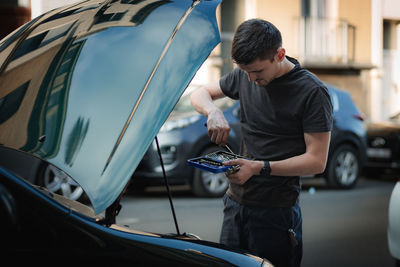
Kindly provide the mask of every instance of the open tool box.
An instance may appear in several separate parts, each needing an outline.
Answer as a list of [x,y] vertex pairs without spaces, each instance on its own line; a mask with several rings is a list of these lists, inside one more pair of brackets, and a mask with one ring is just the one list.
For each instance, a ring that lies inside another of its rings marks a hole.
[[223,162],[239,158],[245,158],[243,157],[229,152],[221,151],[215,151],[217,152],[210,153],[200,157],[194,158],[187,160],[188,165],[207,171],[215,173],[226,172],[234,172],[239,170],[239,166],[227,166],[223,165]]

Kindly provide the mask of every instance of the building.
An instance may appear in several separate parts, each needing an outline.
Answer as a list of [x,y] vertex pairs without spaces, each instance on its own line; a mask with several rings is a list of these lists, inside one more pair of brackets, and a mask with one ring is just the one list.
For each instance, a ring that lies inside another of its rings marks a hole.
[[369,120],[384,120],[400,110],[400,2],[395,0],[283,0],[279,1],[265,0],[228,0],[221,3],[220,18],[223,41],[219,52],[220,58],[214,64],[221,64],[221,75],[230,70],[233,66],[229,58],[231,40],[235,29],[243,20],[256,17],[268,20],[277,26],[282,31],[283,43],[288,55],[298,59],[303,66],[313,72],[322,80],[337,86],[349,92],[359,108]]
[[[396,0],[283,0],[279,1],[267,0],[224,0],[220,6],[217,13],[220,24],[222,42],[213,52],[193,80],[192,86],[198,86],[217,78],[231,70],[234,66],[230,58],[230,50],[231,42],[235,29],[243,20],[256,17],[265,19],[273,23],[281,30],[283,38],[283,45],[289,55],[298,59],[303,66],[317,75],[321,80],[328,82],[349,92],[359,108],[365,115],[367,120],[384,120],[400,110],[400,1]],[[65,4],[76,4],[78,0],[15,0],[8,1],[6,6],[0,2],[0,13],[15,14],[9,11],[14,9],[17,14],[21,14],[18,21],[13,21],[9,27],[16,27],[26,21],[26,10],[30,8],[32,19],[45,12]],[[141,5],[142,1],[130,0],[122,0],[119,10],[105,13],[114,13],[113,17],[104,13],[103,19],[107,19],[109,23],[133,17],[127,13],[126,5]],[[132,25],[141,21],[126,21],[126,26]],[[3,31],[8,29],[3,28],[8,24],[2,21]],[[164,1],[152,1],[159,4]]]

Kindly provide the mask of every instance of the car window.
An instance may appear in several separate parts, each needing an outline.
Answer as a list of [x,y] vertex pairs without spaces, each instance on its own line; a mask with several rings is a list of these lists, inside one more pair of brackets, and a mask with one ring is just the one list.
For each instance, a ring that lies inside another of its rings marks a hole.
[[338,97],[335,91],[331,89],[330,92],[331,100],[333,108],[333,112],[338,112],[339,108],[339,102]]

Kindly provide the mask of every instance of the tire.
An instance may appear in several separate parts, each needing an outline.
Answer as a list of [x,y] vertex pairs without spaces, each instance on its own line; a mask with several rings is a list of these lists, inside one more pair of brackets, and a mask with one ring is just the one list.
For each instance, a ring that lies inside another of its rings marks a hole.
[[334,188],[349,189],[355,186],[358,180],[360,173],[360,162],[358,154],[356,150],[353,146],[347,144],[343,144],[336,148],[332,155],[328,160],[326,175],[327,182],[329,186]]
[[[224,195],[228,187],[229,183],[227,178],[224,173],[214,173],[205,171],[195,168],[191,187],[193,194],[199,197],[220,197]],[[222,150],[217,147],[211,147],[206,149],[199,154],[204,155],[220,150]]]
[[37,179],[37,184],[41,186],[46,188],[49,192],[53,193],[58,194],[72,200],[83,202],[87,201],[88,199],[87,195],[86,195],[81,187],[69,176],[64,172],[52,165],[49,164],[42,167],[40,174]]

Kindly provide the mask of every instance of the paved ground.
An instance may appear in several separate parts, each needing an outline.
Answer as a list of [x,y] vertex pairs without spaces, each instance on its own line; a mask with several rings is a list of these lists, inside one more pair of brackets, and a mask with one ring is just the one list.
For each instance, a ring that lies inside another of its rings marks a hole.
[[[367,179],[361,179],[355,189],[349,190],[331,190],[327,188],[322,180],[304,180],[301,201],[303,216],[304,248],[303,267],[326,266],[347,266],[351,267],[386,266],[390,267],[395,265],[389,254],[386,240],[387,212],[389,198],[395,179],[383,179],[379,180]],[[185,188],[175,188],[172,192],[174,200],[174,205],[179,225],[180,232],[189,232],[197,234],[203,239],[218,242],[222,218],[222,199],[205,199],[193,197]],[[164,190],[155,189],[150,192],[138,195],[132,194],[122,200],[123,209],[117,220],[118,224],[128,225],[132,228],[153,232],[172,233],[176,231],[170,209],[170,205]]]

